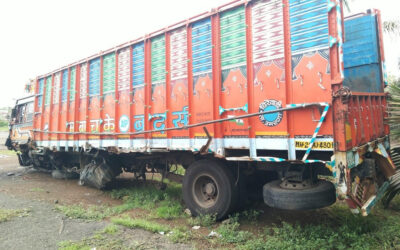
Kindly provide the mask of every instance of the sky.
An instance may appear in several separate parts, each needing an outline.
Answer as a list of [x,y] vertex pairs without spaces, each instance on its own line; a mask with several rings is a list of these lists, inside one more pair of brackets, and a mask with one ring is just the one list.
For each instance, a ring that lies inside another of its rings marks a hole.
[[[128,0],[23,0],[16,1],[3,0],[0,4],[0,71],[1,77],[0,88],[0,107],[13,106],[16,99],[24,96],[24,85],[32,79],[79,60],[108,49],[125,42],[141,37],[146,34],[188,18],[228,2],[230,0],[154,0],[150,1]],[[357,13],[370,8],[381,9],[384,20],[398,18],[398,8],[393,6],[393,0],[350,0],[351,13]],[[400,50],[396,44],[399,38],[386,36],[384,40],[389,74],[400,76],[397,65],[400,54]]]

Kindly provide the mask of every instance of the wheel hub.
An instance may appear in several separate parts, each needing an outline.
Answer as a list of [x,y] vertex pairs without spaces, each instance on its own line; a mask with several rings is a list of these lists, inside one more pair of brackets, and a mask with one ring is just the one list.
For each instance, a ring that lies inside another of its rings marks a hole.
[[203,192],[209,196],[213,196],[215,194],[216,188],[214,184],[215,183],[207,183],[204,187],[203,189],[205,190]]
[[194,199],[201,207],[205,208],[212,207],[217,202],[219,193],[218,191],[218,187],[216,184],[215,179],[208,175],[202,175],[204,176],[200,176],[194,181],[192,190]]

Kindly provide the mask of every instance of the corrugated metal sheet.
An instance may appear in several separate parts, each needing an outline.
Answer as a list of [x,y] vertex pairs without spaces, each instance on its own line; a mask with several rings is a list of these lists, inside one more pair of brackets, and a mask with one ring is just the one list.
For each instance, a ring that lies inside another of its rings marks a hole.
[[118,91],[130,89],[129,88],[130,68],[130,49],[128,48],[124,48],[126,49],[121,50],[118,55]]
[[39,88],[38,95],[39,93],[38,102],[38,107],[41,107],[42,106],[43,98],[44,84],[44,80],[43,78],[39,80]]
[[76,67],[72,67],[70,70],[70,101],[74,101],[75,100],[76,86]]
[[68,89],[68,70],[64,70],[62,73],[62,84],[61,89],[62,95],[61,99],[62,97],[62,102],[66,102],[67,101]]
[[367,15],[351,19],[345,21],[346,41],[343,46],[344,60],[345,72],[344,70],[345,77],[343,85],[349,87],[352,91],[359,92],[383,92],[382,79],[382,69],[380,59],[380,53],[378,41],[378,35],[376,19],[376,15]]
[[252,24],[253,46],[253,62],[256,63],[284,57],[283,12],[283,7],[280,1],[263,0],[262,1],[258,1],[253,5],[252,12]]
[[96,59],[91,60],[89,64],[89,96],[95,96],[100,94],[100,58],[96,58]]
[[80,69],[80,98],[86,98],[87,96],[87,63],[83,63],[85,64],[81,64]]
[[212,71],[212,41],[211,26],[211,22],[209,18],[202,20],[197,22],[193,24],[192,29],[192,56],[193,74],[196,75]]
[[328,1],[324,0],[290,0],[290,17],[291,39],[291,49],[293,55],[329,48],[329,39],[328,16]]
[[103,58],[103,94],[115,92],[115,53],[111,54],[105,55]]
[[379,57],[379,51],[376,21],[376,16],[367,15],[363,17],[347,20],[345,22],[346,41],[343,46],[344,60],[344,64],[345,68],[380,62]]
[[171,33],[170,40],[170,54],[171,76],[171,80],[179,79],[187,77],[187,36],[186,27],[184,27]]
[[133,46],[133,50],[132,55],[133,63],[133,86],[142,85],[144,84],[144,43],[140,43]]
[[156,37],[151,40],[151,76],[152,83],[162,82],[165,81],[166,73],[165,47],[165,36],[163,35],[159,35],[161,36]]
[[246,33],[245,14],[245,10],[243,6],[221,13],[220,24],[221,46],[221,65],[222,69],[232,68],[232,67],[244,65],[246,64]]
[[50,104],[51,99],[52,83],[52,77],[50,76],[46,78],[46,87],[45,100],[45,104],[46,106]]
[[59,71],[57,74],[56,72],[54,79],[53,100],[53,104],[57,104],[59,103],[60,91],[61,78],[61,74]]

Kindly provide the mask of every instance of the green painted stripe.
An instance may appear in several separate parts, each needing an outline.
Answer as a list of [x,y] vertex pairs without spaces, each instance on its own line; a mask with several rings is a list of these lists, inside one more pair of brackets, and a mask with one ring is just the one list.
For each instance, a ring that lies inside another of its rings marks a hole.
[[246,64],[246,34],[245,11],[244,6],[241,6],[232,10],[226,11],[221,14],[220,24],[221,40],[221,66],[226,68],[227,67],[239,64]]
[[151,66],[152,82],[163,81],[165,81],[166,76],[165,47],[165,37],[164,35],[160,35],[160,36],[153,38],[151,44]]
[[103,57],[103,93],[107,93],[114,92],[115,90],[115,53],[113,53],[107,55]]

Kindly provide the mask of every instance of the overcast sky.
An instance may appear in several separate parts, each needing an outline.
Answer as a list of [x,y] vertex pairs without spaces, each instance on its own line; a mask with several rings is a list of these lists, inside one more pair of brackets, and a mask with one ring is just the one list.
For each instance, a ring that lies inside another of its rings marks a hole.
[[[230,0],[155,0],[149,1],[127,0],[24,0],[15,1],[2,0],[0,4],[0,86],[0,107],[14,105],[15,99],[24,95],[24,85],[31,79],[91,55],[142,36],[146,34],[213,8],[225,3]],[[371,8],[376,8],[382,11],[384,20],[398,17],[398,7],[394,6],[394,0],[350,0],[352,12],[356,13]],[[396,44],[396,39],[388,37],[385,42],[387,61],[389,73],[399,75],[397,68],[397,60],[400,56],[400,50]]]

